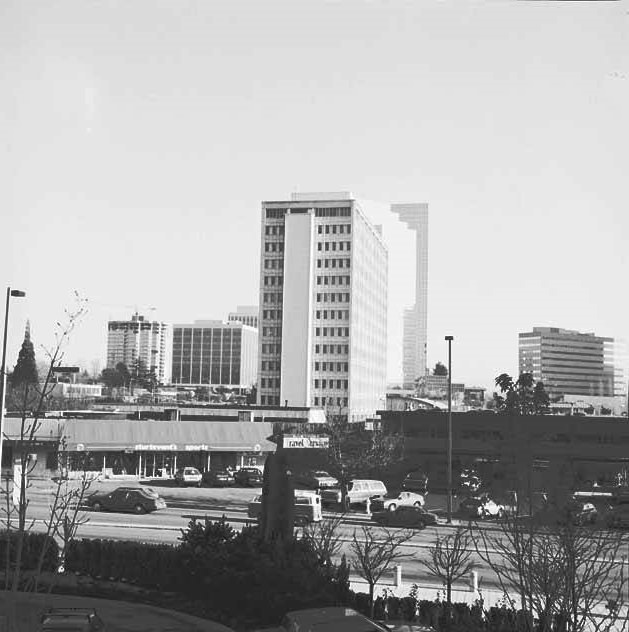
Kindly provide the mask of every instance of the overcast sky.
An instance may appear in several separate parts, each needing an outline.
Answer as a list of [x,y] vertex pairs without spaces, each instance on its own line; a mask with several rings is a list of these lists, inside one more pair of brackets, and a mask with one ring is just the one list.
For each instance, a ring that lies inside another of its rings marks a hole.
[[428,354],[430,366],[447,359],[446,334],[454,335],[453,378],[471,384],[490,385],[497,373],[517,371],[517,334],[539,324],[628,338],[629,6],[628,2],[530,2],[519,0],[324,1],[102,0],[3,0],[0,6],[0,206],[2,233],[0,280],[29,294],[12,302],[8,363],[14,366],[26,319],[30,317],[35,345],[51,344],[53,328],[77,290],[90,301],[90,310],[68,347],[67,362],[105,363],[107,319],[129,317],[135,308],[170,323],[224,317],[238,304],[258,303],[261,200],[287,198],[292,191],[349,191],[380,216],[391,253],[388,375],[400,378],[402,308],[412,301],[413,239],[383,211],[392,202],[428,202],[430,211],[429,252]]

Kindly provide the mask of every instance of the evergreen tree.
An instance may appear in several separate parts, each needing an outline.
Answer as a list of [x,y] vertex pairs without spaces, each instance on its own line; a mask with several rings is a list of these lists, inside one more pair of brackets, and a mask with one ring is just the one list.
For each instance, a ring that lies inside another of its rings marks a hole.
[[11,378],[11,386],[16,387],[22,385],[32,385],[37,384],[39,380],[35,357],[34,349],[30,335],[30,324],[27,320],[24,338],[19,354],[17,363],[14,368]]

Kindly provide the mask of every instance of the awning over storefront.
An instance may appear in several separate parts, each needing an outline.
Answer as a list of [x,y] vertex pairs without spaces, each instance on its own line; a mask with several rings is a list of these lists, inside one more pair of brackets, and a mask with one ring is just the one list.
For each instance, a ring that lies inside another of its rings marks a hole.
[[[56,420],[44,419],[40,428],[36,434],[38,439],[44,438],[54,440],[63,435],[67,451],[125,451],[222,452],[275,452],[276,445],[267,439],[273,432],[272,424],[260,422],[219,422],[185,421],[78,419]],[[19,438],[19,419],[7,419],[7,435],[14,440]]]

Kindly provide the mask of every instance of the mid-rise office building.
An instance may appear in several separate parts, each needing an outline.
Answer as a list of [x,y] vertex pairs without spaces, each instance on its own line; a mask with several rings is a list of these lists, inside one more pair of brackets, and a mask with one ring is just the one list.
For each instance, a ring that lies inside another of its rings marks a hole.
[[616,397],[626,395],[626,369],[621,343],[613,338],[597,336],[593,333],[582,333],[577,331],[550,327],[534,327],[533,331],[519,334],[519,371],[532,373],[535,380],[543,382],[546,390],[552,398],[567,395],[601,397]]
[[355,421],[365,418],[384,406],[386,390],[387,278],[388,253],[379,230],[371,224],[356,201],[348,193],[294,194],[290,200],[262,202],[262,212],[258,392],[258,403],[263,405],[320,406]]
[[238,305],[235,312],[230,312],[228,316],[228,322],[240,322],[246,325],[257,328],[258,326],[259,307],[257,305],[253,306],[242,306]]
[[255,384],[256,380],[258,345],[258,332],[256,328],[237,322],[225,322],[218,320],[197,320],[190,324],[177,324],[173,326],[172,365],[172,383],[180,385],[209,386],[222,386],[248,388]]
[[391,204],[391,211],[399,216],[400,221],[405,223],[408,228],[415,232],[415,268],[414,273],[415,291],[414,304],[404,310],[403,321],[403,343],[402,366],[404,388],[412,388],[418,378],[422,378],[426,375],[427,367],[427,319],[428,277],[428,203],[410,203],[408,204]]
[[159,383],[164,383],[168,381],[168,362],[167,353],[168,349],[169,327],[166,323],[146,320],[145,317],[136,312],[128,321],[108,321],[107,360],[107,368],[115,368],[117,364],[123,363],[131,370],[135,368],[140,361],[148,371],[154,373]]

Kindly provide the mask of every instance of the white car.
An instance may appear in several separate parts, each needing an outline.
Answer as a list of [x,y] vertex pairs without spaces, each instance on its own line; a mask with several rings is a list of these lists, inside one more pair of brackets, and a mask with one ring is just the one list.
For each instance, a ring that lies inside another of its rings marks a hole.
[[462,500],[459,506],[459,512],[467,516],[472,517],[484,518],[493,517],[502,517],[505,513],[505,509],[504,505],[499,504],[487,496],[478,496],[476,497],[470,497]]
[[177,470],[175,474],[175,482],[181,486],[190,485],[200,487],[202,482],[202,475],[198,469],[194,467],[185,467]]
[[422,507],[425,505],[425,499],[423,495],[408,491],[402,491],[395,497],[385,497],[371,502],[371,511],[386,510],[393,512],[399,507],[405,506]]

